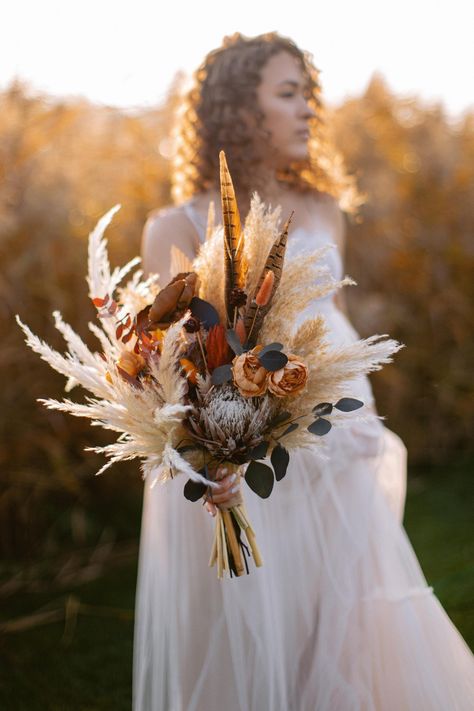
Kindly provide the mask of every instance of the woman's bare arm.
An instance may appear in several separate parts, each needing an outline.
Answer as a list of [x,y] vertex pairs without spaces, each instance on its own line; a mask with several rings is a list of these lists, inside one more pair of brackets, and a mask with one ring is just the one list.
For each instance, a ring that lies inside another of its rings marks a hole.
[[[341,257],[342,263],[344,266],[345,260],[346,234],[346,224],[344,215],[337,202],[334,198],[329,201],[329,208],[331,215],[331,219],[335,227],[334,237]],[[346,287],[337,290],[333,297],[334,302],[339,309],[341,311],[347,316],[349,316],[346,298]]]
[[144,274],[156,273],[160,275],[159,284],[164,287],[174,275],[171,271],[171,246],[175,246],[191,260],[195,258],[199,242],[194,228],[184,213],[178,208],[169,208],[150,214],[144,226],[142,237],[142,259]]

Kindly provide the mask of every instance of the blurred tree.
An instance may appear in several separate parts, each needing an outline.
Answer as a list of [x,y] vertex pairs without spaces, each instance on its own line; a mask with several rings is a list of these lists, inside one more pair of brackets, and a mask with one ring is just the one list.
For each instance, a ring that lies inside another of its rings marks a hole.
[[[52,311],[58,309],[87,342],[95,348],[94,340],[86,326],[96,315],[88,299],[85,280],[87,235],[101,215],[117,203],[124,205],[108,231],[112,260],[121,264],[139,251],[142,227],[149,211],[170,201],[168,160],[158,149],[172,126],[179,76],[163,106],[133,115],[106,107],[97,107],[81,100],[67,103],[32,94],[28,87],[16,82],[0,95],[0,256],[2,267],[0,282],[0,320],[4,335],[0,359],[2,379],[0,422],[1,433],[0,458],[0,546],[5,554],[35,555],[45,542],[45,531],[52,549],[64,538],[64,508],[73,511],[78,500],[84,505],[92,490],[101,489],[106,497],[116,485],[114,477],[104,477],[105,484],[98,485],[91,476],[100,459],[83,451],[85,446],[108,440],[106,434],[87,424],[46,410],[35,402],[38,397],[62,395],[64,380],[25,348],[21,333],[13,319],[16,313],[48,342],[61,349],[61,338],[53,327]],[[137,467],[136,486],[141,485]]]
[[472,450],[471,434],[474,428],[474,389],[471,376],[474,348],[471,332],[474,301],[474,161],[474,114],[469,114],[454,126],[448,121],[441,106],[424,107],[414,98],[397,97],[391,94],[382,77],[375,74],[362,97],[347,101],[333,112],[332,123],[336,138],[351,169],[359,174],[361,187],[370,197],[361,212],[362,221],[349,227],[347,270],[360,285],[348,293],[352,318],[362,335],[378,332],[389,333],[408,345],[397,357],[395,364],[374,375],[374,388],[381,413],[388,416],[389,423],[405,440],[412,460],[438,462]]

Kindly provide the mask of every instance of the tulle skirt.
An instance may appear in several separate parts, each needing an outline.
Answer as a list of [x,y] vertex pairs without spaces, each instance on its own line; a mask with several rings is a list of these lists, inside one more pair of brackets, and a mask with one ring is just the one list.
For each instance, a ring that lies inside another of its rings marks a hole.
[[[214,522],[199,503],[191,503],[183,497],[184,480],[179,477],[165,484],[145,483],[136,608],[134,656],[134,711],[471,711],[474,707],[474,657],[425,580],[401,522],[405,492],[406,450],[401,440],[374,416],[374,420],[331,431],[326,435],[328,460],[322,459],[314,448],[292,452],[286,477],[276,484],[270,498],[262,500],[247,487],[243,487],[247,508],[263,558],[263,566],[257,569],[250,559],[250,575],[218,581],[215,568],[208,568]],[[373,394],[365,377],[350,394],[370,402]],[[346,322],[337,323],[336,315],[332,322],[340,337],[343,326],[348,339],[356,334]]]

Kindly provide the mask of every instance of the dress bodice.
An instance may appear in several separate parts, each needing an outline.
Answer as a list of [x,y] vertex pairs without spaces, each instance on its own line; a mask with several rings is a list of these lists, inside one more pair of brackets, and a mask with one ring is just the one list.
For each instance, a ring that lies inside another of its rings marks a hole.
[[[324,266],[327,270],[327,274],[331,276],[334,280],[338,280],[342,279],[343,273],[343,265],[341,256],[338,248],[332,237],[330,229],[326,228],[318,228],[313,231],[303,227],[299,227],[289,233],[285,259],[289,261],[300,256],[309,255],[313,254],[316,250],[324,246],[330,245],[332,248],[328,249],[316,266],[319,267]],[[332,305],[335,307],[333,300],[334,290],[324,297],[316,300],[314,304],[310,305],[306,311],[310,310],[314,311],[315,307],[321,308],[326,308]]]
[[[319,267],[323,266],[327,268],[327,272],[334,280],[341,280],[343,273],[343,266],[342,259],[329,225],[320,224],[312,230],[302,227],[298,227],[289,231],[285,260],[287,261],[300,256],[313,254],[317,249],[330,244],[333,249],[328,249],[317,265]],[[182,208],[194,227],[199,237],[200,244],[205,240],[206,226],[191,202],[183,204]],[[305,317],[314,313],[315,309],[336,307],[333,301],[334,291],[324,297],[317,300],[305,310]]]

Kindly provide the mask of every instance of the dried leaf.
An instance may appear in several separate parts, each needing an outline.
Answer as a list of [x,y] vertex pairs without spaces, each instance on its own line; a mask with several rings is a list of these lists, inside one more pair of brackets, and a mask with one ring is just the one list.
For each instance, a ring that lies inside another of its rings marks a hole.
[[323,418],[319,418],[316,420],[307,427],[308,431],[315,435],[322,436],[328,433],[331,429],[332,425],[330,421]]
[[209,370],[213,371],[216,368],[227,363],[229,363],[232,358],[232,353],[229,347],[228,340],[225,327],[219,323],[210,328],[206,342],[206,349],[207,363]]
[[103,308],[107,303],[109,299],[109,295],[107,295],[103,298],[101,298],[97,297],[92,299],[93,304],[98,308]]
[[271,455],[271,462],[274,469],[276,481],[280,481],[285,476],[287,469],[289,461],[289,455],[288,450],[279,443],[273,448]]
[[245,479],[250,488],[258,495],[262,498],[268,498],[272,491],[274,483],[274,474],[272,469],[268,466],[258,461],[251,461],[246,470],[245,475]]
[[333,406],[341,411],[348,412],[358,409],[364,405],[363,401],[353,398],[347,398],[347,397],[340,400]]

